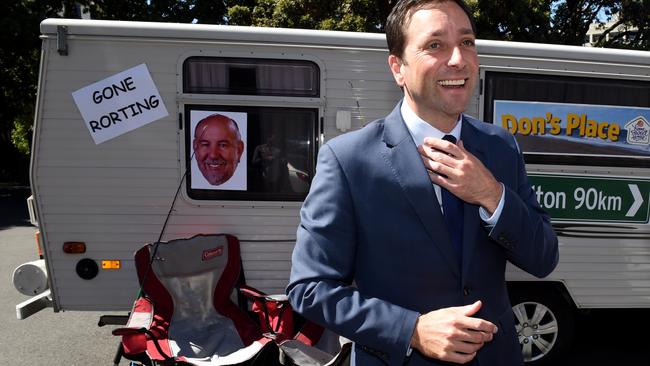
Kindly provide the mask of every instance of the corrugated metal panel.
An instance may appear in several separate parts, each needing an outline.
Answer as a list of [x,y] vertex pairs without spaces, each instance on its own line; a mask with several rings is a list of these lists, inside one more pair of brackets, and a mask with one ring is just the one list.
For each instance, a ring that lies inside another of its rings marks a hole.
[[[646,238],[637,239],[624,237],[630,230],[621,230],[620,238],[614,239],[603,239],[596,236],[579,239],[560,236],[560,263],[556,269],[546,280],[556,281],[562,281],[569,290],[577,306],[584,308],[613,307],[650,307],[650,244]],[[513,267],[509,267],[508,274],[510,278],[521,280],[532,280],[531,276],[527,275]],[[611,228],[604,234],[613,235]]]

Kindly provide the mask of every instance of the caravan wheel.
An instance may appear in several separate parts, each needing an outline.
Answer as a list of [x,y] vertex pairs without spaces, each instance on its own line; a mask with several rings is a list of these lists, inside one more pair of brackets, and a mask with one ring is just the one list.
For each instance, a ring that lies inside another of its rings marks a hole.
[[515,326],[524,359],[527,365],[552,365],[567,348],[573,338],[574,330],[574,322],[569,305],[557,293],[554,288],[546,291],[511,291],[512,306],[515,317]]

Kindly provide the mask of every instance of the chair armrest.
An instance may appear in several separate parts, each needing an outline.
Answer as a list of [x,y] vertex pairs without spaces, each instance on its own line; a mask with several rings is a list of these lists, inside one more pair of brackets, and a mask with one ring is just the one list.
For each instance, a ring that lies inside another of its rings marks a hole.
[[117,328],[112,331],[112,334],[116,336],[126,336],[138,334],[143,334],[152,327],[153,320],[153,304],[147,297],[140,297],[135,302],[132,310],[125,327]]
[[294,332],[293,321],[293,312],[288,300],[288,296],[284,294],[278,294],[268,295],[254,288],[242,284],[239,288],[240,293],[253,301],[252,310],[259,315],[260,326],[265,336],[278,340],[280,340],[292,337]]
[[257,299],[263,299],[267,301],[280,302],[288,302],[288,296],[285,294],[273,294],[269,295],[252,287],[245,285],[240,285],[238,288],[241,293],[247,297],[252,300]]
[[112,331],[113,336],[131,336],[139,334],[144,334],[149,330],[145,328],[133,328],[124,327],[120,328],[117,328]]

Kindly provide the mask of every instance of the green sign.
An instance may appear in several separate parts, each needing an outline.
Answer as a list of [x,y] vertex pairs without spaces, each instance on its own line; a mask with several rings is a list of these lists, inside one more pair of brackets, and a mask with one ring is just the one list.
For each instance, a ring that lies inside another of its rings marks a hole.
[[635,223],[648,223],[650,210],[650,180],[585,176],[530,174],[529,179],[540,206],[545,209],[554,220],[622,222]]

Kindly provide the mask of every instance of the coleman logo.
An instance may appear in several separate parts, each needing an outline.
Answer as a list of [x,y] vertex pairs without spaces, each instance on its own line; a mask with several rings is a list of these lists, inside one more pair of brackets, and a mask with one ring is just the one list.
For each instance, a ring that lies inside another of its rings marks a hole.
[[627,133],[627,141],[629,144],[642,145],[650,145],[650,124],[643,116],[639,116],[629,121],[625,126]]
[[204,250],[202,254],[202,261],[206,261],[222,255],[223,253],[223,246],[220,246],[215,248]]

